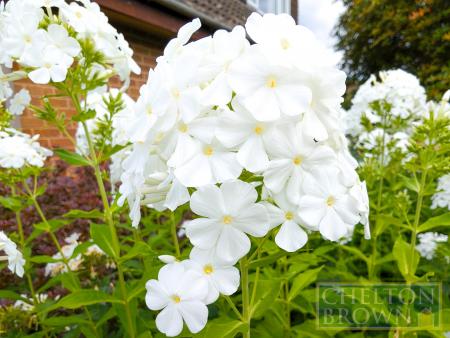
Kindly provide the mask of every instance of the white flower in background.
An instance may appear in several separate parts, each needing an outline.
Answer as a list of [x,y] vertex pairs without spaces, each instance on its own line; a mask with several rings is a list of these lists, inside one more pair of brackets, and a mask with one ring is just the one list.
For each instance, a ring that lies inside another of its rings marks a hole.
[[303,181],[303,194],[299,201],[299,216],[307,226],[320,231],[323,237],[329,240],[336,241],[352,232],[355,225],[359,222],[361,217],[359,213],[357,202],[349,192],[347,187],[340,183],[337,170],[327,169],[318,171]]
[[[65,80],[67,69],[73,64],[73,59],[79,56],[81,50],[79,40],[90,39],[97,50],[105,56],[106,63],[110,64],[127,87],[130,80],[130,72],[140,74],[140,68],[132,58],[133,52],[124,38],[116,29],[109,24],[106,15],[102,13],[98,4],[87,0],[74,1],[69,4],[61,0],[10,0],[0,14],[0,43],[4,48],[0,52],[0,63],[8,67],[12,67],[12,61],[16,61],[19,65],[36,68],[30,72],[29,78],[36,83],[45,84],[50,81],[59,82]],[[60,22],[67,24],[75,32],[75,36],[69,36],[68,31]],[[41,23],[48,18],[51,23],[42,27]],[[52,12],[52,8],[59,9]]]
[[5,74],[3,72],[2,67],[0,67],[0,99],[0,103],[5,100],[9,98],[13,93],[9,82],[2,80],[1,79]]
[[29,91],[25,89],[21,89],[19,92],[14,95],[9,103],[9,105],[8,109],[11,114],[16,115],[22,115],[22,114],[26,107],[30,104],[31,100],[31,97]]
[[302,226],[303,223],[299,216],[298,206],[289,202],[285,194],[279,194],[273,196],[276,206],[270,203],[264,202],[268,212],[270,221],[271,227],[281,226],[275,238],[275,241],[278,246],[284,250],[291,252],[296,251],[305,245],[308,239],[308,235]]
[[258,121],[271,121],[279,119],[282,115],[291,116],[296,116],[307,110],[311,102],[312,96],[311,90],[303,84],[301,75],[295,72],[288,67],[271,64],[269,60],[259,49],[259,45],[253,45],[239,58],[230,66],[229,73],[229,83],[243,104]]
[[191,332],[196,333],[202,330],[207,323],[208,315],[208,309],[204,301],[208,293],[208,283],[198,272],[188,269],[182,264],[168,264],[160,269],[158,276],[158,280],[149,280],[146,285],[147,293],[145,299],[148,308],[152,310],[163,310],[156,316],[156,325],[159,331],[170,337],[176,336],[180,334],[183,328],[183,320]]
[[[75,271],[79,270],[81,266],[84,261],[83,255],[89,257],[90,256],[102,256],[106,254],[95,244],[90,245],[83,254],[80,253],[74,257],[73,256],[75,250],[81,242],[79,242],[80,233],[73,233],[68,237],[64,239],[67,244],[61,247],[61,252],[58,252],[52,256],[52,258],[59,261],[47,264],[45,268],[45,275],[54,277],[55,276],[62,273],[68,272],[67,267],[63,260],[67,260],[70,271]],[[108,263],[106,267],[114,267],[114,265]]]
[[432,204],[431,208],[434,209],[439,207],[440,208],[446,208],[450,210],[450,174],[446,174],[438,179],[437,187],[436,192],[432,197]]
[[263,173],[265,186],[272,192],[277,194],[284,190],[289,200],[293,203],[298,203],[301,193],[301,187],[305,174],[318,166],[328,166],[336,163],[336,154],[330,147],[318,144],[311,139],[308,139],[303,132],[303,127],[301,123],[296,125],[291,123],[279,127],[272,133],[270,141],[268,145],[268,152],[271,159],[267,170]]
[[8,129],[4,131],[0,131],[0,167],[5,168],[12,168],[19,169],[26,165],[42,167],[47,157],[52,155],[51,151],[45,148],[41,147],[37,141],[39,137],[39,134],[32,137],[28,135],[12,129]]
[[[27,312],[33,312],[35,308],[33,304],[34,300],[32,297],[28,297],[27,295],[23,294],[20,295],[22,299],[26,299],[27,301],[22,300],[18,300],[13,304],[14,308]],[[35,300],[36,298],[37,302],[41,304],[46,302],[49,297],[49,295],[45,293],[39,293],[35,295]],[[52,299],[56,301],[59,300],[60,296],[58,295]]]
[[240,165],[252,172],[259,172],[266,169],[269,164],[269,157],[267,153],[268,144],[272,141],[271,134],[274,124],[273,122],[261,122],[255,119],[244,107],[235,100],[232,102],[234,111],[224,108],[219,116],[216,132],[216,136],[219,141],[228,148],[238,148],[237,159]]
[[191,251],[189,260],[184,261],[185,266],[189,269],[199,272],[208,284],[208,293],[205,300],[206,304],[210,304],[216,301],[220,294],[227,295],[231,295],[235,293],[239,287],[240,279],[239,270],[233,266],[222,261],[218,258],[213,250],[204,250],[194,247]]
[[432,260],[434,256],[439,243],[444,243],[448,241],[448,236],[446,235],[433,232],[427,232],[418,235],[419,243],[416,247],[422,257],[426,258],[428,260]]
[[[370,150],[384,146],[387,154],[388,148],[395,148],[405,151],[407,147],[410,134],[414,125],[418,123],[428,112],[426,101],[425,89],[420,84],[418,79],[413,75],[398,69],[379,73],[379,80],[373,75],[363,84],[359,88],[352,101],[352,108],[345,114],[346,133],[354,137],[358,148],[366,149],[366,155],[371,157]],[[371,130],[367,129],[362,123],[363,117],[370,122]],[[388,161],[388,156],[384,158]]]
[[68,265],[71,271],[77,271],[82,263],[82,257],[80,253],[76,257],[72,257],[75,250],[79,243],[78,240],[81,234],[77,233],[73,233],[73,234],[66,238],[65,241],[67,244],[61,247],[61,251],[53,255],[52,258],[59,260],[58,262],[48,263],[45,268],[45,276],[55,276],[61,273],[68,272],[67,267],[63,261],[63,259],[68,260]]
[[218,258],[228,263],[233,264],[249,252],[251,244],[247,234],[257,237],[263,237],[269,230],[269,221],[266,208],[261,204],[256,203],[258,195],[255,189],[252,185],[239,180],[222,183],[220,188],[214,185],[210,185],[199,188],[191,197],[190,205],[193,212],[203,217],[185,223],[186,234],[193,245],[203,250],[214,249]]
[[20,277],[23,277],[25,261],[21,252],[17,249],[17,245],[7,237],[7,235],[2,231],[0,231],[0,251],[6,252],[6,256],[0,256],[0,261],[8,261],[8,269],[13,273]]

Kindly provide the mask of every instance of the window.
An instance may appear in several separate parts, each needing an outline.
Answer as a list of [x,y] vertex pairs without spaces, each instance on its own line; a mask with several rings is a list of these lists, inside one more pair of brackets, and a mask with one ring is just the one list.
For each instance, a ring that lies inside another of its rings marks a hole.
[[261,12],[268,13],[272,13],[276,14],[285,13],[290,14],[290,0],[247,0],[248,4],[249,4],[260,10]]

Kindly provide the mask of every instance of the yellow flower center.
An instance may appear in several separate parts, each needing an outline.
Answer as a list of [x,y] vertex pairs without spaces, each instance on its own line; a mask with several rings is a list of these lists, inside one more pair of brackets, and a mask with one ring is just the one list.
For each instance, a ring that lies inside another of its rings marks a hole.
[[255,126],[254,131],[257,135],[261,135],[264,131],[264,127],[260,125],[256,125],[258,126]]
[[177,295],[172,295],[171,298],[174,303],[179,303],[181,302],[181,298]]
[[180,97],[180,93],[178,89],[174,88],[172,91],[172,94],[174,98],[178,99]]
[[203,150],[203,152],[206,156],[210,156],[214,153],[214,149],[210,146],[206,146]]
[[290,44],[288,40],[284,38],[280,40],[280,42],[282,49],[286,50],[287,49],[290,47]]
[[277,82],[275,78],[276,77],[271,76],[269,77],[268,78],[266,83],[267,87],[271,88],[275,88],[277,86]]
[[285,213],[285,219],[288,220],[292,220],[294,217],[293,213],[289,211]]
[[296,165],[300,165],[302,163],[303,159],[301,156],[296,156],[295,158],[294,156],[293,163]]
[[149,116],[150,115],[153,113],[151,105],[149,105],[148,107],[147,105],[146,112]]
[[204,266],[203,270],[205,274],[209,275],[214,272],[214,269],[211,264],[208,264]]
[[79,11],[78,10],[75,14],[75,16],[79,19],[83,18],[82,17],[82,13]]
[[178,127],[178,130],[182,133],[186,133],[188,129],[188,126],[184,123],[180,123]]
[[333,196],[329,196],[326,201],[326,204],[329,206],[335,205],[334,204],[336,201],[334,197]]
[[223,223],[226,224],[230,224],[233,220],[233,218],[231,216],[227,215],[226,214],[223,218]]
[[26,43],[31,43],[32,41],[31,36],[27,35],[26,36],[25,34],[24,39]]

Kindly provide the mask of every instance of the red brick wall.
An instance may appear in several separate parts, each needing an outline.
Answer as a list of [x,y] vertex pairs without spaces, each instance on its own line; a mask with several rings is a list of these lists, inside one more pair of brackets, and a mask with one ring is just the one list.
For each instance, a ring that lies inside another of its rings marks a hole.
[[[134,60],[141,66],[141,73],[139,76],[132,74],[130,86],[127,93],[135,100],[138,96],[140,86],[147,81],[148,73],[149,68],[155,67],[155,59],[162,53],[164,41],[159,41],[155,38],[150,36],[140,36],[136,33],[132,32],[123,32],[134,51]],[[35,118],[29,110],[26,110],[20,118],[20,126],[23,131],[32,135],[39,134],[41,144],[46,147],[53,148],[64,147],[62,148],[73,149],[71,141],[55,128],[44,121]],[[14,91],[18,91],[23,88],[29,89],[32,99],[32,104],[37,105],[41,105],[40,97],[44,95],[56,94],[56,90],[48,85],[37,85],[28,80],[22,80],[14,83]],[[51,100],[55,108],[59,111],[64,112],[69,119],[74,113],[74,109],[70,101],[64,98],[55,98]],[[71,122],[69,128],[70,134],[75,135],[76,129],[76,123]],[[112,79],[110,84],[114,87],[120,87],[118,80]]]

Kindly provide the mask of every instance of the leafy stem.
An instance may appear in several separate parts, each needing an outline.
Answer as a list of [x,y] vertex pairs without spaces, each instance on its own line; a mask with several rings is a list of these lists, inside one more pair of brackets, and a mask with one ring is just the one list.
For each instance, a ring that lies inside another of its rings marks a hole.
[[241,280],[242,296],[242,317],[243,321],[247,324],[247,328],[243,335],[244,338],[250,338],[250,324],[251,318],[250,313],[251,313],[249,297],[249,292],[248,259],[246,255],[240,261]]

